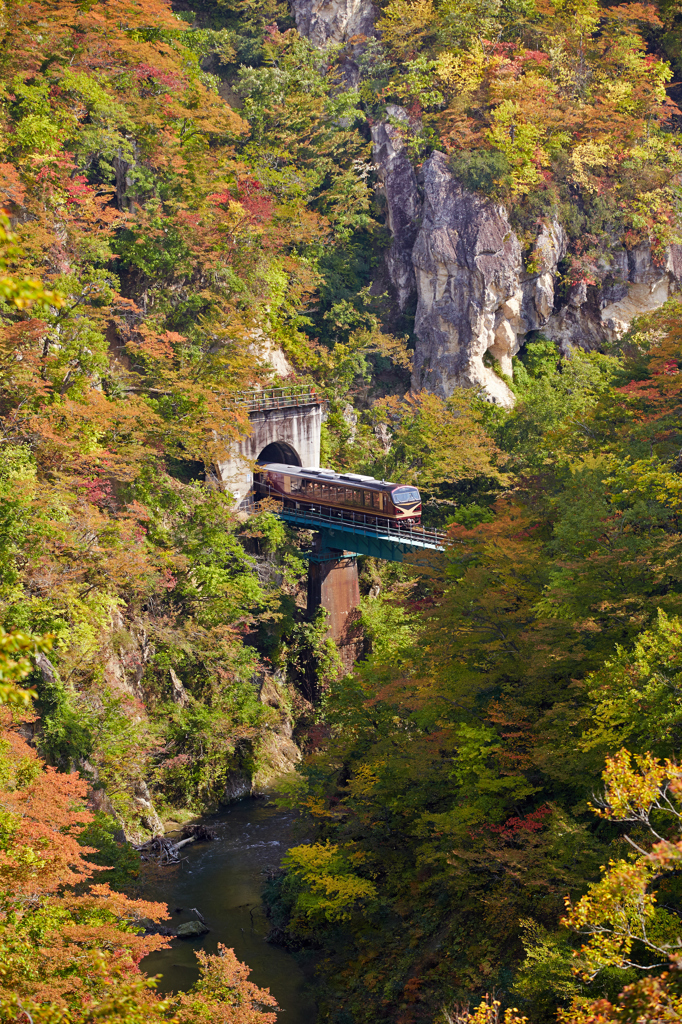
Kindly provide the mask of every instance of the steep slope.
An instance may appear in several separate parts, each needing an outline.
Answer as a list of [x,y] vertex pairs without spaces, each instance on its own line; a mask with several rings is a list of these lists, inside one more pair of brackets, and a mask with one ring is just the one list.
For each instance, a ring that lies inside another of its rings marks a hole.
[[[132,838],[160,828],[158,813],[187,813],[240,794],[300,756],[290,737],[295,692],[283,678],[288,656],[282,635],[297,625],[302,663],[308,650],[300,598],[306,569],[282,528],[267,517],[244,526],[234,514],[230,496],[207,485],[205,475],[249,426],[236,395],[271,380],[273,357],[299,380],[280,351],[283,344],[303,373],[324,364],[331,384],[340,360],[329,360],[302,330],[301,306],[318,301],[325,278],[322,257],[344,251],[350,226],[367,220],[361,157],[365,144],[353,129],[326,122],[330,91],[307,43],[267,32],[268,12],[240,22],[242,48],[252,46],[258,66],[268,48],[290,66],[279,100],[272,92],[268,67],[243,69],[244,120],[219,93],[223,82],[203,67],[237,61],[231,29],[190,27],[165,2],[90,4],[57,1],[7,4],[1,31],[3,157],[0,186],[16,237],[2,254],[8,273],[42,280],[49,293],[24,285],[36,301],[3,293],[0,485],[2,492],[0,615],[4,628],[52,638],[33,680],[39,694],[35,743],[60,768],[79,767],[90,780],[94,804],[117,815]],[[288,127],[279,114],[294,103],[299,110]],[[358,354],[376,344],[371,331],[356,346]]]

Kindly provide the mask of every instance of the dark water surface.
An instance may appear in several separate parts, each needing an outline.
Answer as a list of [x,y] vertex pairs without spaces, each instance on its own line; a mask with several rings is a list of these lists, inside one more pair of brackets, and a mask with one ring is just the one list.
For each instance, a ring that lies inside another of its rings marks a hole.
[[297,962],[286,950],[264,941],[270,927],[260,899],[269,870],[277,867],[287,847],[296,844],[290,833],[291,815],[260,800],[247,799],[219,814],[201,819],[219,834],[218,841],[191,844],[182,851],[188,857],[181,867],[168,868],[149,877],[143,883],[142,898],[166,903],[172,916],[171,924],[197,919],[189,910],[196,907],[204,917],[210,933],[198,939],[172,939],[172,949],[157,951],[143,960],[141,966],[149,975],[162,974],[158,991],[187,990],[199,976],[193,951],[202,948],[211,953],[216,952],[218,941],[234,949],[237,958],[253,969],[248,979],[261,987],[269,988],[285,1012],[277,1019],[283,1024],[314,1024],[316,1017],[315,1004],[306,987],[303,973]]

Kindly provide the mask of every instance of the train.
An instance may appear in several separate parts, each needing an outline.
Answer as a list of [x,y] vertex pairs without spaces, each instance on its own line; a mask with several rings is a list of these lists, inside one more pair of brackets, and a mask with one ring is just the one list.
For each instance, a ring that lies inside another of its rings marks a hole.
[[412,485],[402,485],[356,474],[338,474],[332,470],[303,467],[276,463],[260,463],[254,477],[254,491],[257,497],[271,496],[282,500],[285,505],[310,511],[325,512],[351,520],[362,516],[362,522],[386,523],[400,528],[421,525],[422,505],[419,490]]

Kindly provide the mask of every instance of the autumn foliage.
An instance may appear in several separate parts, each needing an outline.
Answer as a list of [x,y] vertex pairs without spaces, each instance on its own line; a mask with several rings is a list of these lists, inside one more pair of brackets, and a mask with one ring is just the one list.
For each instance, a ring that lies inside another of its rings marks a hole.
[[[260,772],[273,737],[299,714],[311,746],[287,793],[308,830],[270,884],[271,910],[283,941],[317,948],[322,1019],[370,1024],[494,1024],[631,1022],[679,1018],[679,760],[682,755],[681,317],[676,301],[640,322],[607,353],[575,351],[564,359],[547,339],[528,340],[515,368],[516,407],[507,413],[464,391],[447,398],[409,392],[412,319],[378,293],[387,240],[369,129],[401,107],[398,128],[414,166],[440,148],[465,187],[508,205],[531,277],[546,269],[532,243],[546,220],[561,222],[569,242],[557,293],[596,281],[615,247],[648,246],[660,266],[679,235],[679,113],[670,90],[681,22],[675,4],[599,4],[594,0],[387,0],[378,12],[378,36],[319,52],[296,32],[290,12],[276,0],[171,4],[161,0],[7,0],[0,26],[0,368],[0,700],[17,708],[34,699],[36,729],[5,714],[0,762],[0,1017],[9,1024],[84,1024],[92,1021],[263,1024],[277,1009],[230,951],[198,956],[202,977],[192,991],[160,999],[138,963],[164,940],[143,935],[140,920],[166,911],[93,882],[97,851],[78,842],[90,822],[84,794],[95,780],[130,837],[150,834],[135,791],[143,784],[161,810],[197,813],[220,802],[233,772]],[[366,559],[361,568],[364,658],[341,680],[323,621],[304,622],[302,539],[266,512],[245,527],[220,483],[220,465],[249,425],[241,393],[273,383],[273,353],[293,383],[314,383],[329,405],[321,439],[324,463],[419,484],[427,520],[447,531],[447,551],[423,572]],[[313,727],[314,711],[294,685],[314,663],[318,681],[333,676]]]
[[44,765],[5,711],[0,748],[0,1018],[5,1022],[40,1021],[90,1022],[103,1019],[129,1024],[142,1021],[174,1019],[185,1024],[209,1020],[237,1024],[273,1024],[275,1001],[269,994],[247,981],[249,969],[237,961],[232,950],[221,948],[216,956],[198,953],[201,977],[193,992],[163,999],[155,994],[153,982],[140,971],[139,962],[147,954],[168,944],[161,936],[145,936],[142,918],[168,919],[166,906],[130,898],[90,881],[97,868],[88,861],[89,848],[78,843],[79,834],[93,816],[84,807],[87,785],[76,773],[65,774]]

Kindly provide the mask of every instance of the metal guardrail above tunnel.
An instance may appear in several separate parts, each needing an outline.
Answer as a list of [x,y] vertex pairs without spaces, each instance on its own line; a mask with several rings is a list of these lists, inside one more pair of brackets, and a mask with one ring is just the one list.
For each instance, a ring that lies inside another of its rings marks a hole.
[[234,403],[250,412],[263,412],[278,409],[283,409],[314,405],[325,405],[326,401],[313,385],[290,385],[285,387],[267,388],[261,391],[252,390],[241,392],[234,396]]
[[320,509],[312,511],[304,508],[288,507],[269,497],[263,505],[255,502],[243,503],[241,507],[243,511],[266,509],[293,526],[318,531],[320,535],[319,549],[307,557],[313,560],[324,561],[339,557],[339,552],[347,552],[375,557],[383,560],[399,562],[409,561],[418,564],[429,559],[419,558],[420,553],[444,553],[446,534],[440,531],[411,527],[398,528],[389,524],[377,523],[376,518],[359,513],[349,516],[333,509]]

